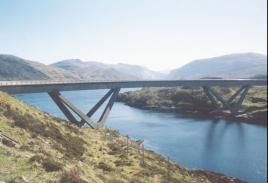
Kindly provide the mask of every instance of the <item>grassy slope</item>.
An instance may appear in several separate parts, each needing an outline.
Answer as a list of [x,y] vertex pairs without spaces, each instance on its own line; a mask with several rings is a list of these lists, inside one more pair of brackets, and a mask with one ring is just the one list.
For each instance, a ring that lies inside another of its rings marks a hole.
[[[127,152],[127,147],[126,138],[111,129],[101,129],[97,130],[86,128],[78,128],[61,119],[56,118],[29,105],[5,93],[0,92],[0,129],[2,133],[11,137],[19,142],[15,147],[9,147],[4,139],[0,145],[0,181],[15,182],[19,180],[21,176],[29,182],[47,182],[51,180],[62,182],[95,182],[116,183],[131,182],[136,183],[143,182],[167,182],[167,159],[149,150],[145,150],[145,163],[142,167],[142,156],[143,152],[141,148],[131,144]],[[230,182],[231,178],[227,177],[223,175],[200,170],[201,171],[188,170],[180,166],[176,162],[171,162],[170,169],[171,178],[169,182],[215,182],[221,180],[221,182]],[[232,179],[235,182],[242,182],[237,179]]]

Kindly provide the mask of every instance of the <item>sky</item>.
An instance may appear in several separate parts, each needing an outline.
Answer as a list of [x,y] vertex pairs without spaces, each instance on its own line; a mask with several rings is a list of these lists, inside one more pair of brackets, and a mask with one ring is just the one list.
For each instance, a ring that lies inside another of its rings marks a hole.
[[0,0],[0,54],[11,54],[27,60],[40,62],[47,65],[66,59],[79,59],[83,61],[96,61],[111,64],[123,63],[143,66],[155,71],[179,68],[194,60],[215,57],[235,53],[253,52],[267,55],[267,0],[48,0]]

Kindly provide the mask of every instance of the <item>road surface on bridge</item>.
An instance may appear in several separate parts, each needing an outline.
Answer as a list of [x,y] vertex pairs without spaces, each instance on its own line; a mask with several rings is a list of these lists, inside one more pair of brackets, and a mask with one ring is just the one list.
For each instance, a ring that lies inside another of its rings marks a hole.
[[154,87],[165,87],[186,86],[190,87],[191,86],[210,86],[208,87],[217,86],[241,86],[245,85],[254,86],[267,86],[267,79],[198,79],[196,80],[154,80],[118,81],[119,80],[114,81],[110,80],[106,81],[102,80],[96,81],[98,80],[84,81],[0,81],[0,90],[12,94],[35,93],[50,92],[54,90],[61,91],[86,90],[102,89],[123,88],[131,88]]

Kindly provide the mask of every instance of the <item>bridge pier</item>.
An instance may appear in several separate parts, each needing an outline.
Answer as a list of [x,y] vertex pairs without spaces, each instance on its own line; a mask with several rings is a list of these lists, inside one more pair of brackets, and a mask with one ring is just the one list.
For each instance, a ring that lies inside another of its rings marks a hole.
[[[204,91],[207,95],[209,99],[210,99],[212,103],[215,107],[218,112],[222,112],[222,110],[227,109],[234,115],[237,114],[241,106],[243,101],[245,98],[248,91],[251,86],[249,85],[244,85],[233,95],[232,95],[228,101],[226,101],[215,92],[210,86],[206,85],[204,86],[202,86],[202,87]],[[234,107],[231,107],[230,104],[242,91],[244,91],[243,92],[238,100],[238,101]],[[214,95],[223,105],[223,107],[221,108],[216,101],[213,96]]]
[[[117,96],[118,96],[120,89],[118,87],[114,89],[110,89],[104,97],[89,111],[86,115],[62,95],[59,91],[55,90],[51,91],[53,92],[48,92],[49,95],[64,114],[70,122],[80,127],[82,127],[86,122],[90,127],[95,128],[102,128],[104,125],[115,101]],[[97,123],[92,121],[90,118],[99,108],[110,96],[110,99]],[[80,122],[74,117],[70,111],[71,110],[81,118]]]

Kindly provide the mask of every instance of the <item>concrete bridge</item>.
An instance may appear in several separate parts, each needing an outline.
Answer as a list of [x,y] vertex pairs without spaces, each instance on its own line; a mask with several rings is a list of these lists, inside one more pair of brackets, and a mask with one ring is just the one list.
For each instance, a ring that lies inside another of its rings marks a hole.
[[[241,106],[242,103],[245,98],[248,91],[251,86],[267,86],[267,80],[259,79],[231,79],[227,80],[223,79],[200,79],[196,80],[149,80],[145,81],[141,80],[135,81],[72,81],[70,82],[66,81],[62,82],[56,81],[0,81],[0,90],[7,93],[12,94],[37,93],[47,92],[68,119],[71,122],[81,127],[86,123],[93,128],[102,128],[109,114],[121,88],[130,88],[153,87],[165,87],[188,86],[188,87],[195,86],[201,86],[219,113],[222,112],[223,108],[230,110],[231,114],[236,114]],[[86,114],[83,113],[60,93],[60,91],[89,90],[93,90],[96,89],[110,89],[104,97]],[[241,88],[227,101],[223,100],[211,87],[216,86],[228,87],[235,86]],[[109,97],[111,97],[98,122],[93,122],[90,118]],[[237,103],[234,107],[230,107],[230,103],[242,92],[242,93]],[[71,114],[70,109],[82,119],[79,121]],[[215,96],[222,104],[224,108],[220,107],[215,99]]]

